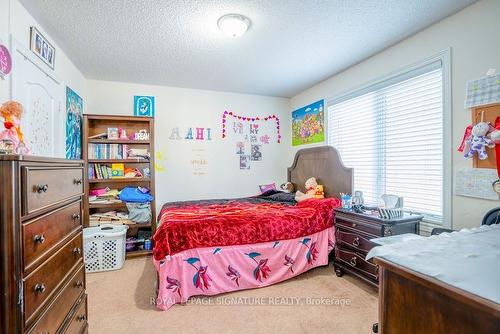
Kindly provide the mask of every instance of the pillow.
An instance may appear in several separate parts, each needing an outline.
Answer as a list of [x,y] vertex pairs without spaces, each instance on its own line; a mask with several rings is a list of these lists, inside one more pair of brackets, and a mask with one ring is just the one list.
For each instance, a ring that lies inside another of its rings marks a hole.
[[261,194],[266,192],[270,190],[276,190],[276,188],[275,183],[271,183],[273,184],[259,185],[259,187]]

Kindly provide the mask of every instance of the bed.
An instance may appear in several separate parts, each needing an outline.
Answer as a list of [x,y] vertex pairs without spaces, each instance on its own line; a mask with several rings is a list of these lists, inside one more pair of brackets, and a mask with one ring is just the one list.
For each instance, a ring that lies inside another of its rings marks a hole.
[[296,203],[293,199],[293,195],[275,191],[270,191],[258,196],[246,198],[193,201],[168,203],[163,206],[158,218],[160,224],[154,236],[155,246],[153,260],[158,273],[158,294],[155,302],[159,309],[166,310],[178,303],[186,303],[191,296],[210,296],[233,291],[263,287],[292,278],[315,267],[328,264],[328,256],[335,243],[333,224],[334,208],[340,206],[340,193],[352,193],[353,171],[343,165],[336,149],[329,145],[299,150],[287,172],[287,180],[294,184],[296,190],[306,191],[302,188],[307,178],[314,176],[324,187],[325,199],[311,199]]

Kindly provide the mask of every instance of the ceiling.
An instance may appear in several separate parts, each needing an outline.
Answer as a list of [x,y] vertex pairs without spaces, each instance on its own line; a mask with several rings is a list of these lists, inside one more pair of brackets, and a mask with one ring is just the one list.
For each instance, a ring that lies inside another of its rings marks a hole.
[[[246,93],[274,96],[290,97],[335,74],[475,2],[471,0],[174,0],[167,1],[154,0],[19,0],[45,28],[87,78]],[[225,36],[217,29],[217,18],[228,13],[239,13],[251,18],[252,26],[246,34],[236,39]]]

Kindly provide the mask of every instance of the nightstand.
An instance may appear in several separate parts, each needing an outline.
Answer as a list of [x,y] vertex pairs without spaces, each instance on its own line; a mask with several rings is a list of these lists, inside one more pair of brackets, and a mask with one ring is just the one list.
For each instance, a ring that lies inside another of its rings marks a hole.
[[336,237],[334,267],[337,276],[341,277],[345,272],[356,276],[368,283],[374,286],[378,286],[378,266],[371,260],[365,261],[366,254],[376,245],[370,239],[408,233],[418,233],[419,229],[419,224],[423,217],[422,215],[412,214],[405,213],[402,218],[394,219],[385,219],[379,218],[377,214],[364,214],[342,209],[335,209],[335,233]]

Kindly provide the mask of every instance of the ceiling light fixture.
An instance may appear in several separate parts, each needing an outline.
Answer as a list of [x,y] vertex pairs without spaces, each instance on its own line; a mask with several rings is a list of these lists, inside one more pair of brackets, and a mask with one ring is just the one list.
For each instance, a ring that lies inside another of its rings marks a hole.
[[227,35],[233,37],[238,37],[242,35],[249,29],[250,25],[250,19],[242,15],[238,14],[226,14],[218,19],[217,24],[220,30]]

